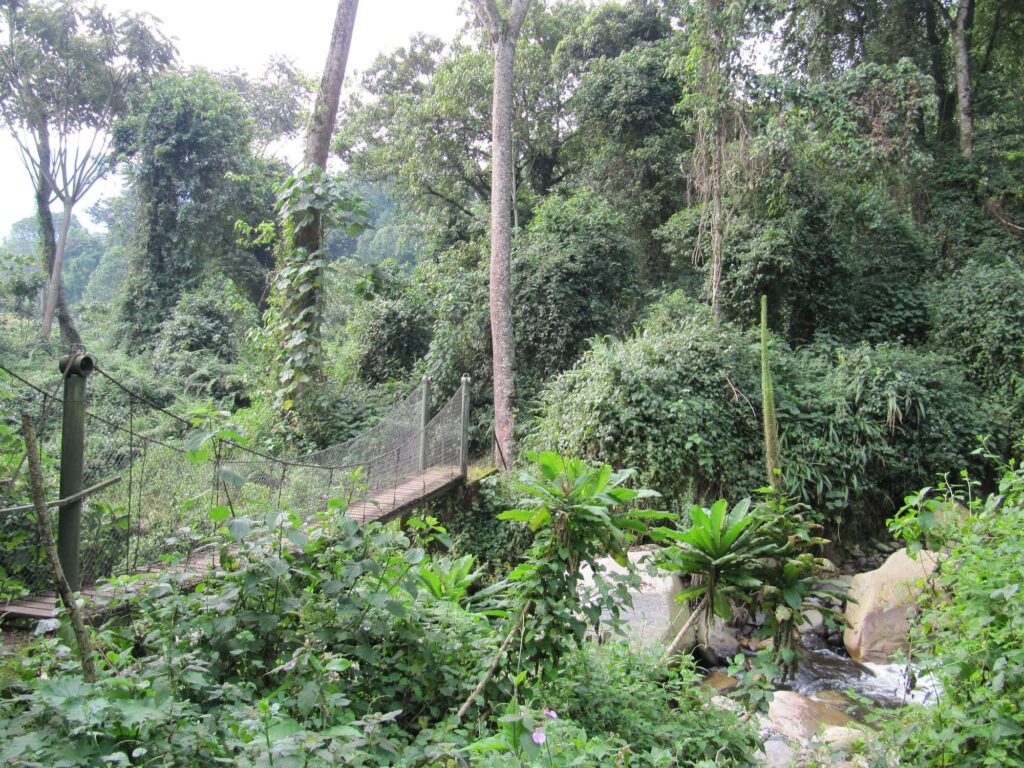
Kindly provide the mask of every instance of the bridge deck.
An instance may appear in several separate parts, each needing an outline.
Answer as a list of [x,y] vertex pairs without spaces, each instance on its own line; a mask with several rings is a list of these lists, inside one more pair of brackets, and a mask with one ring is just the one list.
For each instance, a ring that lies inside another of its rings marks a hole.
[[[446,492],[463,480],[460,468],[453,466],[438,466],[399,482],[395,487],[374,492],[364,501],[352,504],[346,515],[363,524],[376,521],[386,522]],[[157,575],[174,572],[184,574],[186,583],[193,586],[201,581],[207,573],[216,567],[217,554],[215,549],[209,548],[195,554],[185,562],[174,564],[159,563],[136,570],[135,575]],[[43,592],[0,604],[0,619],[8,615],[40,620],[55,618],[59,597],[53,592]],[[79,592],[85,600],[87,613],[93,618],[105,613],[112,602],[126,593],[124,588],[111,585],[102,585],[83,589]]]

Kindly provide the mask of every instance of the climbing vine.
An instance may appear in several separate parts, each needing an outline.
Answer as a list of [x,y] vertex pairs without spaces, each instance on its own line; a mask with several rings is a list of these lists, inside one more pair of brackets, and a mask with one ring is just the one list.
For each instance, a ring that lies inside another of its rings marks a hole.
[[[274,276],[270,304],[263,317],[262,341],[271,354],[275,375],[273,387],[274,405],[285,412],[294,408],[297,398],[322,375],[321,293],[327,261],[326,252],[322,246],[324,229],[331,227],[354,237],[365,229],[369,214],[367,203],[340,178],[313,166],[305,166],[283,183],[277,196],[277,212],[281,232],[278,241],[278,269]],[[296,244],[296,233],[308,227],[317,227],[319,248],[312,250]],[[253,236],[265,242],[274,238],[273,230],[265,223],[256,228],[240,227],[242,234]]]

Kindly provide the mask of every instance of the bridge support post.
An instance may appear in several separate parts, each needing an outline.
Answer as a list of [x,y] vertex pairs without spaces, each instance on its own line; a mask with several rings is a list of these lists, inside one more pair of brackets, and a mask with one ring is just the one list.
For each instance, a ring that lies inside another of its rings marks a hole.
[[[60,359],[59,369],[64,376],[59,498],[66,498],[80,492],[83,486],[85,435],[86,381],[95,366],[93,358],[82,352],[73,352]],[[71,591],[76,592],[81,588],[79,558],[82,499],[77,499],[60,507],[58,522],[58,557]]]
[[422,380],[421,397],[420,431],[419,448],[419,459],[418,463],[419,469],[422,473],[427,467],[427,426],[430,420],[430,379],[425,375]]
[[467,375],[463,375],[462,379],[461,396],[461,433],[460,456],[460,470],[463,478],[468,477],[469,431],[470,393],[469,389],[471,378]]

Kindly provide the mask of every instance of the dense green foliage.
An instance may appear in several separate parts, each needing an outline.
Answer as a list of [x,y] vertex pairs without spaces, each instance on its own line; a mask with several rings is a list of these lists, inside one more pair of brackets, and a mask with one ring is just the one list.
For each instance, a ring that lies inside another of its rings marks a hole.
[[234,223],[237,219],[258,221],[271,204],[271,178],[251,150],[252,126],[240,96],[204,71],[184,75],[174,74],[157,79],[139,116],[119,126],[118,140],[122,156],[130,162],[131,179],[142,204],[140,224],[145,235],[144,249],[138,256],[126,290],[124,319],[132,344],[144,345],[175,305],[181,293],[196,286],[204,274],[226,273],[234,276],[252,300],[257,300],[262,292],[265,272],[270,265],[268,251],[250,253],[237,246]]
[[[674,296],[657,307],[634,339],[597,341],[578,367],[553,380],[542,395],[542,406],[531,441],[613,463],[638,466],[646,482],[662,489],[673,500],[745,496],[764,484],[760,415],[754,405],[760,401],[759,353],[755,336],[727,323],[714,324],[706,311]],[[945,359],[903,347],[859,345],[851,348],[827,344],[792,350],[780,344],[772,354],[786,490],[818,511],[822,522],[877,528],[895,508],[904,488],[927,482],[936,468],[964,465],[976,444],[976,436],[997,426],[995,415],[988,415],[978,392]]]
[[968,264],[937,293],[934,308],[935,344],[937,348],[956,350],[957,357],[973,380],[1011,410],[1013,418],[1011,425],[1014,439],[1024,433],[1024,413],[1021,409],[1024,402],[1024,308],[1019,300],[1024,287],[1024,273],[1016,262],[1001,260],[991,265],[982,261]]
[[[575,635],[581,647],[580,617],[597,624],[603,610],[620,605],[625,593],[600,580],[598,593],[582,602],[576,590],[582,564],[610,551],[622,553],[645,514],[628,510],[630,502],[653,495],[623,487],[628,475],[547,454],[538,457],[539,474],[522,476],[536,504],[526,513],[538,537],[526,561],[502,583],[474,592],[474,558],[443,555],[447,534],[431,518],[412,520],[406,531],[344,518],[345,500],[333,501],[311,537],[296,516],[271,506],[247,508],[252,517],[231,517],[227,508],[212,508],[209,516],[222,524],[222,567],[193,590],[170,574],[149,583],[127,576],[120,583],[132,587],[121,600],[132,620],[111,622],[95,634],[101,655],[99,683],[86,685],[62,638],[40,639],[0,663],[0,759],[71,766],[110,762],[192,766],[225,759],[239,765],[296,765],[427,766],[461,758],[482,766],[523,755],[522,742],[490,735],[489,717],[520,710],[519,698],[565,703],[569,717],[576,705],[565,700],[578,685],[596,691],[620,688],[632,697],[631,709],[614,714],[593,712],[546,727],[557,764],[667,766],[692,765],[716,755],[728,765],[747,764],[752,735],[724,711],[707,720],[704,697],[690,673],[661,673],[651,660],[625,663],[625,649],[580,650],[574,675],[563,675],[557,662],[569,649],[558,638]],[[460,722],[451,713],[487,664],[510,620],[523,635],[514,666],[490,680],[479,718]],[[499,722],[527,725],[528,755],[535,756],[542,725],[528,712]],[[656,737],[622,718],[632,713],[666,725]],[[547,673],[512,672],[536,666]]]
[[1024,716],[1019,695],[1024,667],[1024,613],[1019,596],[1024,570],[1020,527],[1024,518],[1024,473],[1018,463],[1011,463],[1004,471],[995,494],[976,495],[976,484],[964,473],[965,485],[944,484],[907,497],[907,504],[892,522],[893,530],[907,538],[912,546],[949,547],[921,600],[922,611],[915,624],[912,644],[921,672],[933,675],[942,685],[933,706],[916,708],[909,720],[891,731],[907,766],[1018,766],[1024,764]]
[[[235,562],[192,594],[169,578],[127,602],[132,619],[99,630],[104,681],[86,688],[62,639],[40,638],[0,666],[0,762],[19,751],[38,763],[266,764],[675,766],[748,761],[751,734],[728,713],[705,709],[687,668],[669,673],[649,658],[590,644],[590,633],[620,613],[627,587],[598,575],[596,592],[580,596],[580,565],[646,538],[651,517],[623,487],[625,466],[677,517],[662,530],[672,571],[716,580],[707,612],[741,604],[773,641],[772,668],[784,673],[793,632],[824,577],[819,525],[837,550],[880,534],[906,492],[964,467],[996,501],[971,504],[924,606],[915,651],[942,676],[948,694],[901,735],[904,763],[1020,763],[1014,623],[1019,469],[1002,482],[974,452],[980,436],[1003,461],[1024,430],[1024,10],[1013,0],[795,0],[787,5],[715,0],[549,0],[533,4],[518,41],[513,89],[511,286],[519,442],[536,458],[432,506],[448,527],[357,528],[334,519],[311,541],[276,507],[251,525],[220,511],[239,544]],[[379,57],[346,85],[333,147],[340,173],[299,172],[272,154],[301,133],[311,101],[310,79],[279,57],[259,76],[176,66],[154,19],[117,17],[133,49],[63,49],[61,17],[86,27],[115,21],[77,0],[0,2],[0,27],[17,18],[29,77],[18,80],[0,63],[0,113],[39,152],[40,118],[66,112],[66,128],[93,127],[100,107],[126,189],[88,211],[70,210],[63,288],[84,343],[101,364],[161,408],[242,434],[258,450],[292,454],[352,439],[430,376],[435,409],[470,375],[472,456],[489,458],[494,437],[489,282],[492,43],[473,18],[452,42],[421,35]],[[0,362],[51,388],[63,344],[37,336],[54,223],[46,188],[35,219],[18,222],[0,245]],[[123,426],[178,447],[188,429],[93,379],[87,469],[99,476],[135,457]],[[129,506],[86,504],[87,523],[101,544],[121,546],[128,514],[157,514],[145,550],[155,554],[165,536],[203,537],[172,525],[187,484],[182,456],[153,468],[160,490]],[[0,385],[0,507],[27,501],[17,426],[21,410],[39,411],[38,395],[3,376]],[[20,593],[45,570],[27,516],[0,521],[8,572],[0,573],[0,596]],[[719,500],[754,497],[765,482],[765,403],[775,401],[778,438],[768,462],[783,467],[775,494],[730,516]],[[132,59],[125,81],[78,93],[99,71],[73,71],[93,55]],[[453,717],[512,630],[517,634],[465,719]],[[42,428],[47,485],[55,487],[58,423]],[[299,229],[323,236],[317,248],[296,245]],[[763,347],[757,329],[760,296],[768,305]],[[735,665],[749,682],[764,674],[742,658]]]

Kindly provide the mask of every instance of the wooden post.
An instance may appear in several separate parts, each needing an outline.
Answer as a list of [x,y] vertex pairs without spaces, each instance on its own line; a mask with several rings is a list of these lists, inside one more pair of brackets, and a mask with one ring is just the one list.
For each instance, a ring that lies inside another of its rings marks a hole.
[[470,378],[467,374],[462,377],[461,398],[461,435],[460,458],[460,470],[463,478],[468,477],[469,427],[470,395],[469,387],[470,385]]
[[430,399],[431,391],[429,378],[424,376],[422,380],[420,425],[419,470],[422,472],[427,469],[427,451],[428,447],[427,438],[427,428],[430,418]]
[[[60,359],[59,368],[64,377],[59,496],[63,498],[73,497],[81,491],[83,486],[85,429],[86,379],[94,368],[94,359],[83,352],[73,352]],[[80,497],[60,506],[58,522],[58,555],[62,569],[71,591],[76,592],[81,589],[79,563],[82,501]]]

